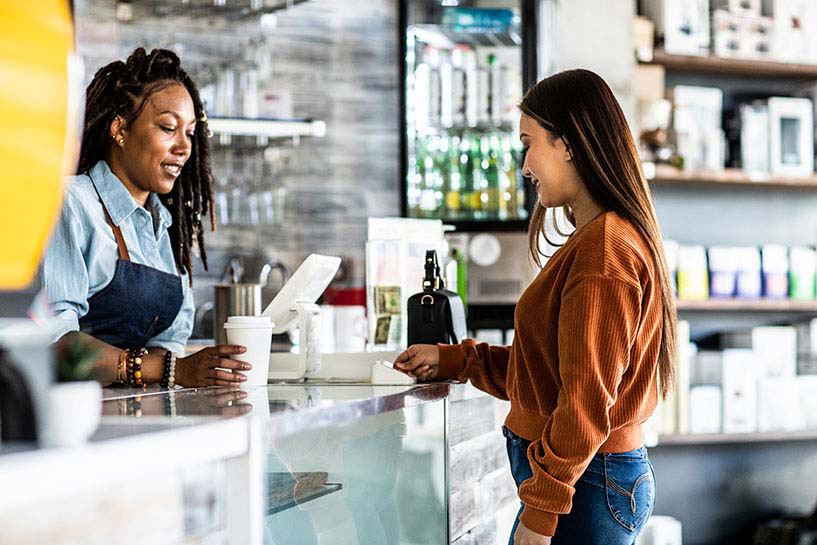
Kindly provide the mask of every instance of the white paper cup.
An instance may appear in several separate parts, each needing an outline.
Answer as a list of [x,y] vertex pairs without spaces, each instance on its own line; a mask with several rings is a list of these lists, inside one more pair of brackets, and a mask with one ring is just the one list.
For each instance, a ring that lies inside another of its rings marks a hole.
[[248,371],[239,371],[247,376],[247,380],[240,384],[242,389],[257,386],[262,386],[267,384],[273,324],[267,316],[230,316],[224,326],[228,344],[245,346],[247,351],[242,354],[235,354],[230,357],[234,360],[246,362],[252,365],[252,369]]

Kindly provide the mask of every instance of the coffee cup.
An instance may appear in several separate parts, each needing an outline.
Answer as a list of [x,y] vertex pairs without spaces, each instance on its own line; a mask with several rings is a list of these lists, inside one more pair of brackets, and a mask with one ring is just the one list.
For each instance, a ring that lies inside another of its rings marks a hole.
[[243,354],[232,354],[231,359],[248,363],[253,367],[250,371],[240,371],[248,377],[241,385],[242,389],[258,386],[263,386],[267,384],[273,322],[267,316],[230,316],[224,324],[228,344],[245,346],[246,350]]

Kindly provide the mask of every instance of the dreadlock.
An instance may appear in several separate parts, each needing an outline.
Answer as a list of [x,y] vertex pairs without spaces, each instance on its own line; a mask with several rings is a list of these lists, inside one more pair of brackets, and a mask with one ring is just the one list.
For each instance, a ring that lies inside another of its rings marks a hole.
[[[87,89],[84,126],[77,174],[86,174],[98,161],[106,158],[111,144],[109,128],[116,116],[123,117],[127,126],[138,118],[151,95],[173,84],[182,84],[191,96],[197,121],[190,155],[169,194],[157,196],[171,212],[174,224],[168,229],[177,270],[180,274],[187,273],[192,287],[192,245],[197,244],[205,271],[208,267],[201,218],[214,208],[210,164],[209,132],[204,108],[196,85],[182,68],[178,56],[170,50],[153,49],[149,54],[140,46],[124,61],[115,61],[99,69]],[[210,231],[215,230],[214,215],[210,213]]]

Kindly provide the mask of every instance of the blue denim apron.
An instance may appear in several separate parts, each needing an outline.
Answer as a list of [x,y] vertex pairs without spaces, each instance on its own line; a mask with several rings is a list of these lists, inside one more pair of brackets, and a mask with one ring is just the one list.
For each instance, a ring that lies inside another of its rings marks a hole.
[[114,275],[109,284],[88,299],[89,311],[79,320],[80,330],[104,342],[121,349],[129,349],[145,347],[150,339],[167,329],[173,323],[181,308],[183,300],[183,291],[180,277],[148,266],[131,262],[121,230],[112,220],[100,197],[106,219],[111,226],[117,243],[119,254]]
[[[552,545],[633,545],[641,529],[653,510],[655,499],[655,484],[654,473],[645,448],[641,448],[632,451],[620,453],[599,453],[594,456],[585,472],[576,483],[571,512],[565,515],[560,515]],[[503,425],[511,469],[517,488],[527,479],[533,476],[527,452],[531,442],[517,435]],[[513,537],[519,522],[523,504],[514,522],[508,545],[514,545]]]

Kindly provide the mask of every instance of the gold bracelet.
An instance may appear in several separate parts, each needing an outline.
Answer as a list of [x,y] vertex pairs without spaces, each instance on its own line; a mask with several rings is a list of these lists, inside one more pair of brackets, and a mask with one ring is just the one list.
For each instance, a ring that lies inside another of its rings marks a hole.
[[125,376],[125,370],[127,354],[127,351],[122,351],[119,356],[118,363],[118,382],[122,383],[126,381]]

